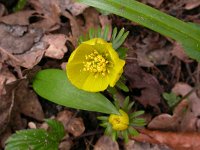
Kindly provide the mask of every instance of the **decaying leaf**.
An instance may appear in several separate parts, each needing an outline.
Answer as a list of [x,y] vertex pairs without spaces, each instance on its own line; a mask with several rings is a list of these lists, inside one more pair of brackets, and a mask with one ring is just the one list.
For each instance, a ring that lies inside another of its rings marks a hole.
[[200,141],[200,134],[196,132],[182,132],[184,133],[171,132],[155,131],[155,130],[153,131],[145,129],[141,129],[143,130],[140,130],[140,134],[139,136],[131,137],[131,139],[133,139],[139,142],[146,142],[155,144],[159,144],[166,145],[175,150],[199,150],[200,144],[198,141]]
[[24,10],[26,11],[21,11],[14,13],[13,13],[9,15],[4,16],[0,18],[0,22],[2,22],[8,25],[17,25],[21,26],[19,25],[23,26],[28,25],[30,24],[29,19],[35,15],[37,14],[37,12],[33,10]]
[[73,0],[59,0],[59,5],[62,10],[66,10],[66,9],[72,13],[74,17],[75,16],[76,16],[82,13],[83,13],[84,10],[90,6],[87,6],[87,5],[80,3],[76,2]]
[[39,29],[35,29],[29,28],[25,26],[21,26],[15,25],[17,26],[11,26],[0,23],[0,40],[1,38],[0,45],[0,52],[2,56],[2,60],[9,62],[13,66],[22,66],[26,68],[31,68],[35,65],[40,61],[47,46],[46,42],[41,41],[41,39],[43,35],[43,31]]
[[171,52],[172,55],[178,57],[178,58],[186,63],[189,63],[193,61],[190,59],[189,58],[184,51],[184,50],[180,43],[176,42],[174,42],[172,51]]
[[200,5],[200,1],[198,0],[188,0],[190,1],[186,1],[185,4],[185,9],[190,10],[195,8],[199,6]]
[[24,115],[35,119],[41,121],[44,119],[44,114],[40,103],[39,103],[37,95],[33,92],[35,91],[29,89],[28,86],[28,81],[26,80],[22,80],[19,84],[16,90],[15,95],[15,105],[20,113],[24,114]]
[[1,102],[0,109],[0,134],[6,129],[10,121],[11,115],[12,110],[14,105],[14,94],[16,86],[16,84],[11,84],[13,85],[5,86],[5,93],[4,91],[2,95],[0,95],[0,104]]
[[60,26],[60,19],[61,9],[59,7],[58,0],[51,1],[47,0],[29,0],[29,2],[32,6],[39,14],[44,14],[40,17],[43,19],[38,22],[32,24],[31,26],[33,27],[42,29],[46,31],[52,31],[58,29]]
[[139,90],[141,94],[139,96],[135,96],[136,99],[142,104],[146,107],[148,105],[158,108],[157,106],[161,99],[160,96],[162,94],[163,90],[156,78],[150,74],[147,73],[142,70],[137,64],[132,61],[128,62],[125,68],[125,76],[126,76],[133,91],[138,90]]
[[128,143],[125,143],[125,150],[171,150],[171,148],[170,148],[165,145],[152,144],[150,143],[144,142],[146,143],[142,142],[137,142],[134,140],[129,140]]
[[100,138],[97,142],[94,147],[94,150],[119,150],[119,147],[117,142],[112,140],[111,137],[107,136],[103,135],[105,136],[100,137]]
[[151,129],[155,130],[172,131],[179,131],[180,129],[180,124],[182,120],[182,119],[185,115],[185,111],[184,111],[188,106],[188,102],[185,100],[183,100],[183,101],[179,103],[179,104],[175,109],[173,113],[173,115],[167,114],[163,114],[159,115],[154,118],[153,119],[148,125],[148,128]]
[[[186,100],[182,100],[182,102],[176,107],[172,116],[168,114],[162,114],[158,116],[157,116],[148,124],[148,128],[151,129],[155,129],[173,131],[194,131],[199,132],[200,130],[200,119],[199,121],[200,112],[199,107],[200,109],[200,100],[197,96],[195,92],[194,92],[186,98],[188,99]],[[182,83],[177,83],[172,90],[176,95],[180,95],[183,96],[185,95],[192,90],[192,86],[191,88],[188,84]]]
[[59,112],[59,114],[57,116],[57,120],[63,123],[65,131],[66,131],[76,137],[81,135],[85,130],[85,128],[82,118],[78,117],[80,118],[78,118],[72,116],[73,114],[72,112],[65,110],[61,112]]
[[56,59],[62,59],[64,55],[67,51],[67,46],[66,48],[65,44],[67,40],[67,36],[66,36],[63,34],[51,34],[49,35],[45,35],[43,39],[43,40],[49,44],[49,46],[45,52],[45,56]]

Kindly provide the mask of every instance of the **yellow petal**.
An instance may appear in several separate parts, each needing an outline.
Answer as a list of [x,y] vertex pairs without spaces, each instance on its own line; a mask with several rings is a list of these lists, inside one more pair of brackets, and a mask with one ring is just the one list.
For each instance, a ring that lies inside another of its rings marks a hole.
[[87,55],[94,51],[95,49],[94,50],[93,46],[86,44],[82,43],[84,44],[82,44],[75,49],[72,53],[68,61],[68,63],[72,62],[73,60],[73,63],[79,63],[84,61],[85,59],[85,55]]
[[66,66],[66,70],[68,78],[72,84],[78,88],[83,87],[83,86],[85,82],[85,81],[89,75],[88,72],[86,72],[82,70],[83,66],[83,64],[81,63],[74,64],[72,63],[68,63]]
[[109,82],[108,82],[109,80],[107,76],[103,77],[100,75],[99,74],[96,78],[95,75],[91,74],[90,74],[85,81],[85,82],[83,86],[82,88],[81,86],[82,89],[87,91],[92,92],[104,91],[108,86]]
[[121,75],[123,72],[123,66],[125,65],[125,61],[120,59],[119,58],[117,62],[114,62],[117,64],[114,64],[114,66],[110,72],[110,76],[109,74],[110,80],[110,84],[108,84],[112,87],[114,87],[114,86],[119,79]]

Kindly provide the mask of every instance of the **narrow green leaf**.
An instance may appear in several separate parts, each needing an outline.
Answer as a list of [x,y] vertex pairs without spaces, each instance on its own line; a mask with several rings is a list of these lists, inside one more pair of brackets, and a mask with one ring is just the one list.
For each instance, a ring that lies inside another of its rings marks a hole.
[[37,94],[46,99],[55,103],[68,107],[85,110],[92,111],[100,112],[110,114],[119,114],[118,110],[115,107],[106,97],[99,93],[97,93],[87,92],[79,89],[72,85],[68,79],[66,74],[64,71],[56,69],[47,69],[39,72],[36,75],[33,82],[33,87]]
[[139,135],[139,132],[135,129],[131,127],[130,128],[129,126],[128,131],[130,134],[130,135],[135,136]]
[[136,22],[146,27],[178,41],[178,42],[182,43],[186,51],[185,51],[190,57],[200,61],[200,30],[198,30],[193,27],[187,23],[184,22],[176,18],[166,14],[151,7],[141,3],[135,0],[100,0],[102,1],[96,0],[76,0],[78,1],[97,8],[110,12],[128,19],[132,21]]
[[111,42],[114,41],[115,37],[116,38],[117,33],[117,29],[116,26],[113,30],[111,38]]
[[119,56],[119,58],[124,59],[126,58],[126,54],[128,50],[128,49],[124,47],[120,47],[116,50]]
[[145,113],[144,112],[142,109],[141,111],[137,111],[130,114],[130,118],[132,119],[137,117]]
[[118,82],[116,84],[117,87],[125,92],[129,92],[129,90],[127,86],[120,80],[118,80]]
[[100,116],[96,118],[103,121],[108,121],[108,117],[104,116]]
[[117,49],[123,44],[129,33],[129,31],[128,31],[124,33],[121,37],[116,43],[116,44],[113,45],[116,46],[112,48]]
[[103,31],[103,37],[102,38],[106,41],[108,41],[108,39],[109,27],[110,26],[106,25]]

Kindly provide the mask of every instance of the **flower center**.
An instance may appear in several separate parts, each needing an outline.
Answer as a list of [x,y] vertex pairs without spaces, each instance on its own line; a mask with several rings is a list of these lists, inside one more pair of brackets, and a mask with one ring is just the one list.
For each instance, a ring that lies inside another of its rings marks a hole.
[[119,115],[111,114],[109,117],[109,123],[113,126],[111,127],[115,130],[124,130],[128,128],[129,124],[129,118],[127,113],[120,109],[119,111],[121,115]]
[[84,67],[83,70],[83,71],[87,71],[93,73],[98,73],[102,75],[103,76],[104,76],[108,73],[109,73],[108,67],[109,63],[109,62],[106,57],[108,56],[108,54],[104,54],[106,55],[104,56],[100,54],[95,50],[93,50],[95,51],[88,55],[85,55],[86,61],[83,62]]

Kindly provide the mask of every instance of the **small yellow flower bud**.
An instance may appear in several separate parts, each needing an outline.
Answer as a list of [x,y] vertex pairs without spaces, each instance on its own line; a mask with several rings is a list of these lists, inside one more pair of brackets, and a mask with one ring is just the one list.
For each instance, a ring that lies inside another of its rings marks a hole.
[[129,118],[127,114],[127,113],[120,109],[119,111],[121,115],[119,115],[111,114],[109,117],[109,123],[113,126],[111,127],[115,130],[126,130],[128,128],[129,124]]

